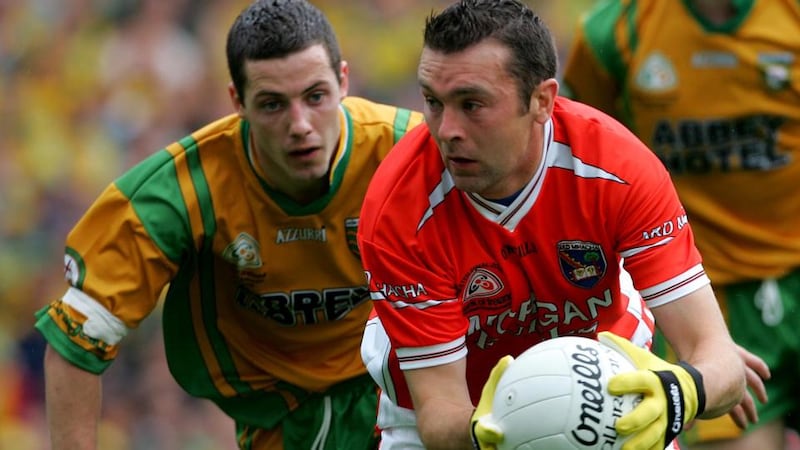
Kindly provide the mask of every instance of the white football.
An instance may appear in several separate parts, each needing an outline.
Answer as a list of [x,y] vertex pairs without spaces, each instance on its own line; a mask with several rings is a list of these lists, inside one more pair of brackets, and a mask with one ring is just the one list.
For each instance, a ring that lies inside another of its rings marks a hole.
[[504,431],[504,441],[498,445],[498,450],[561,450],[620,449],[626,438],[618,435],[614,427],[616,420],[633,409],[642,397],[636,393],[616,396],[607,393],[607,382],[614,374],[635,370],[631,362],[615,350],[595,340],[581,337],[559,337],[542,342],[528,349],[511,362],[501,377],[495,393],[490,421]]

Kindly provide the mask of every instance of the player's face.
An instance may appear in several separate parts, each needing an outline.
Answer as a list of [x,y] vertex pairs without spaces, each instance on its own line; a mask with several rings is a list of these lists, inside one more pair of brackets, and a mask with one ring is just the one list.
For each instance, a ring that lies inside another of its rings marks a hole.
[[327,189],[328,173],[333,155],[338,146],[340,131],[339,105],[347,91],[347,65],[343,62],[340,70],[341,84],[331,69],[328,56],[322,45],[315,45],[304,50],[284,57],[265,60],[249,61],[245,63],[247,82],[244,102],[240,102],[232,88],[231,95],[240,115],[250,122],[253,149],[257,163],[264,173],[269,184],[298,201],[307,202],[319,197]]
[[446,167],[459,189],[476,193],[491,199],[497,199],[509,196],[520,190],[534,175],[541,157],[542,136],[541,126],[550,114],[541,107],[538,91],[531,97],[529,110],[525,112],[518,93],[518,85],[506,68],[510,52],[505,46],[489,38],[460,52],[442,53],[424,47],[418,69],[418,76],[425,101],[425,119],[438,146]]

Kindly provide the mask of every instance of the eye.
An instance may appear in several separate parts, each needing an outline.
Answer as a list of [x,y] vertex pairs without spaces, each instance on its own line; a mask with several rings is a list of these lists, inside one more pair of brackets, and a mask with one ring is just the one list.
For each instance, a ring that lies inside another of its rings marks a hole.
[[326,93],[321,91],[317,91],[310,93],[307,98],[309,103],[312,104],[318,104],[322,103],[326,95]]
[[258,107],[262,110],[268,112],[274,112],[278,111],[283,108],[284,103],[280,101],[276,100],[266,100],[258,103]]
[[441,102],[434,98],[435,97],[425,96],[424,101],[428,109],[432,112],[437,112],[441,110],[442,106]]
[[473,112],[481,108],[482,105],[477,102],[471,101],[465,101],[463,104],[463,109],[468,112]]

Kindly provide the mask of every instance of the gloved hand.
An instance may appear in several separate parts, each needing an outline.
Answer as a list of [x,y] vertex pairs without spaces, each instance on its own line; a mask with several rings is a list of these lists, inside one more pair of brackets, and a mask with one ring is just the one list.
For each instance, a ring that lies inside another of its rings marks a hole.
[[705,394],[702,376],[695,368],[684,362],[673,364],[666,362],[647,350],[637,346],[628,340],[606,331],[599,333],[598,338],[600,342],[627,356],[638,370],[615,375],[609,380],[608,391],[613,395],[636,393],[644,394],[642,400],[633,410],[616,421],[616,430],[621,435],[632,435],[623,446],[623,450],[644,449],[663,450],[682,430],[684,425],[703,412],[705,405]]
[[483,450],[496,450],[496,444],[501,443],[504,437],[502,430],[495,424],[491,420],[491,415],[493,404],[493,400],[497,385],[502,375],[508,366],[513,360],[513,356],[507,355],[500,359],[493,368],[482,390],[481,397],[475,410],[472,416],[471,424],[473,443],[476,449]]

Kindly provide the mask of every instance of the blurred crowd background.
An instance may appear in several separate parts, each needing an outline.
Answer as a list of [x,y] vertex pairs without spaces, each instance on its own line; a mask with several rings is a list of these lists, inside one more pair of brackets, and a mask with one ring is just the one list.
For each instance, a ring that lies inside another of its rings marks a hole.
[[[228,27],[248,0],[0,0],[0,312],[0,449],[36,450],[49,448],[44,412],[42,364],[44,342],[33,328],[33,312],[63,293],[63,242],[67,232],[102,189],[118,175],[149,154],[186,135],[203,124],[233,111],[228,99],[224,45]],[[157,312],[126,337],[118,359],[104,376],[104,406],[100,448],[111,450],[210,450],[235,448],[233,424],[208,402],[191,399],[177,387],[166,369],[160,335],[160,318]],[[447,4],[450,0],[311,0],[330,16],[351,69],[351,94],[416,109],[423,105],[414,78],[425,16]],[[527,0],[552,28],[563,61],[578,17],[595,0]]]

